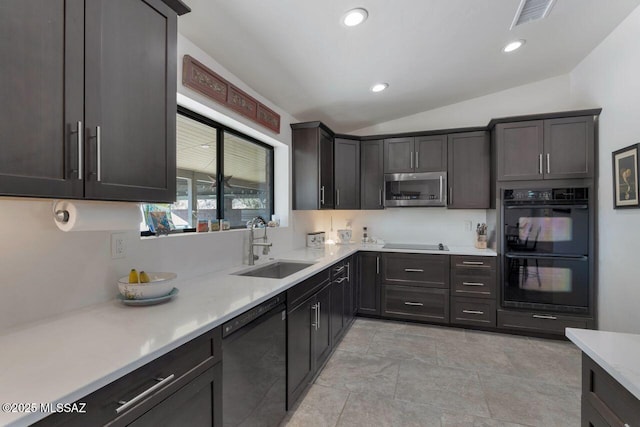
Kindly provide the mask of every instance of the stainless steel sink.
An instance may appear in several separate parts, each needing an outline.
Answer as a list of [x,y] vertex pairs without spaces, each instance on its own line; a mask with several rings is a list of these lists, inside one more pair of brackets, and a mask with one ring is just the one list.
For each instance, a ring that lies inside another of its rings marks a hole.
[[261,266],[235,273],[233,275],[256,277],[266,278],[281,279],[293,274],[314,264],[315,263],[292,261],[277,260],[277,261]]

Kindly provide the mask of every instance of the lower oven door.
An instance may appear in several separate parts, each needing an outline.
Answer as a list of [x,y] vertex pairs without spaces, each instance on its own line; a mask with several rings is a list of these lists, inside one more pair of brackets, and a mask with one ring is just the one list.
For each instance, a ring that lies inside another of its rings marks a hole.
[[548,310],[572,313],[589,313],[589,265],[587,257],[549,257],[512,255],[506,254],[503,265],[504,267],[502,297],[502,306],[506,307]]

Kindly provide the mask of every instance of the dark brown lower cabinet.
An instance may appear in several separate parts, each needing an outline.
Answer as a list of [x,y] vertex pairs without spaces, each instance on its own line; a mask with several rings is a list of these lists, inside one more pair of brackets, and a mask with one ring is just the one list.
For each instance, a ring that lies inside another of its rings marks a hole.
[[[324,283],[324,287],[303,302],[287,310],[287,408],[290,409],[318,370],[328,358],[332,349],[332,338],[330,330],[331,316],[331,283]],[[304,286],[304,282],[296,286]]]
[[518,311],[498,310],[497,315],[497,325],[498,329],[512,330],[533,333],[564,335],[566,327],[586,329],[592,327],[593,319],[541,312],[532,312]]
[[381,299],[380,290],[380,265],[381,263],[380,254],[376,252],[360,252],[358,255],[358,285],[357,296],[358,314],[373,315],[379,316],[381,313],[381,307],[380,303]]
[[159,425],[174,426],[222,426],[222,370],[221,329],[218,327],[170,352],[81,399],[77,400],[86,404],[86,413],[60,413],[54,414],[38,422],[37,426],[77,426],[98,425],[121,426],[129,425],[142,426],[155,426]]
[[495,300],[478,298],[452,297],[450,311],[450,322],[453,324],[470,325],[484,327],[491,327],[495,328],[496,324],[496,304]]
[[640,425],[640,400],[633,395],[587,355],[583,352],[582,361],[582,427],[627,427]]
[[449,289],[441,289],[409,286],[389,285],[384,285],[383,300],[383,317],[435,322],[444,324],[449,323]]

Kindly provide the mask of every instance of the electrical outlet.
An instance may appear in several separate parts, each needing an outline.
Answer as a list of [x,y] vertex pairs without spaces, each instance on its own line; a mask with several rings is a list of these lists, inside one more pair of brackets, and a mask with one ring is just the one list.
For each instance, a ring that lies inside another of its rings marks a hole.
[[465,231],[472,231],[472,221],[464,221],[465,227]]
[[111,258],[114,259],[125,258],[126,254],[126,248],[125,233],[112,233],[111,236]]

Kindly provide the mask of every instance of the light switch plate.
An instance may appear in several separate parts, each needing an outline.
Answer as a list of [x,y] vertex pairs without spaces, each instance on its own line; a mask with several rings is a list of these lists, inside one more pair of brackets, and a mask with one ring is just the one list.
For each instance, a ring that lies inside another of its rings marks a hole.
[[472,221],[466,221],[464,222],[465,224],[465,231],[472,231]]
[[124,233],[111,233],[111,258],[114,259],[124,258],[126,255],[126,242]]

